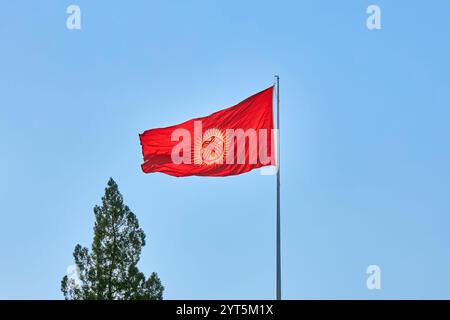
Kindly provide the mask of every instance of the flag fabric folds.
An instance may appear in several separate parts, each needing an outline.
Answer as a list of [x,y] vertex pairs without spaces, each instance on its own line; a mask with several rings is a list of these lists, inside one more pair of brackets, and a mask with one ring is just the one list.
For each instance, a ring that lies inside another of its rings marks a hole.
[[233,106],[216,112],[208,116],[189,120],[180,124],[164,128],[150,129],[139,135],[144,162],[141,166],[143,172],[148,173],[159,172],[178,177],[197,175],[198,176],[225,176],[242,174],[256,168],[268,165],[275,165],[274,146],[273,113],[273,87],[269,87]]

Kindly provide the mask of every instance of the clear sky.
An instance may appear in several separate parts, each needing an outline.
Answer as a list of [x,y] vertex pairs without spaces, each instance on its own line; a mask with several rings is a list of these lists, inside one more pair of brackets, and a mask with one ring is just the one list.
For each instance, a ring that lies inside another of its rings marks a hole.
[[[225,108],[273,84],[273,74],[281,76],[282,222],[282,265],[283,297],[289,299],[330,298],[450,298],[450,122],[450,2],[446,0],[421,1],[230,1],[146,1],[21,1],[2,1],[0,13],[0,298],[61,299],[60,280],[73,262],[72,253],[77,243],[90,247],[93,234],[93,206],[100,203],[109,176],[116,180],[127,204],[137,216],[148,238],[138,267],[147,274],[156,270],[164,283],[166,299],[270,299],[275,297],[275,177],[259,175],[258,170],[240,176],[223,178],[176,178],[160,174],[143,174],[139,168],[142,161],[138,135],[146,129],[171,125]],[[371,3],[381,6],[382,30],[367,30],[366,9]],[[81,7],[81,30],[66,29],[66,7],[73,2]],[[374,263],[381,268],[381,290],[366,289],[366,268]]]

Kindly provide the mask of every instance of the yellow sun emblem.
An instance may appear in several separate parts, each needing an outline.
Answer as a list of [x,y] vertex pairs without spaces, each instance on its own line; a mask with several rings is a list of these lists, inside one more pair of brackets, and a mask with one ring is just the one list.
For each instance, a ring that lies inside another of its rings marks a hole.
[[194,163],[197,164],[211,165],[214,164],[221,164],[225,163],[226,149],[227,149],[226,140],[226,136],[220,129],[212,128],[207,130],[203,133],[203,137],[199,137],[195,140],[194,145]]

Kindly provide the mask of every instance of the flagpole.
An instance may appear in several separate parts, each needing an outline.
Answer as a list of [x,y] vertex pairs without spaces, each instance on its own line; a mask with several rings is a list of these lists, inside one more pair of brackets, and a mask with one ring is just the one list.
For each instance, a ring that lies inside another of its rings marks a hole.
[[279,107],[280,103],[279,92],[279,76],[277,75],[275,76],[276,82],[276,93],[277,133],[277,157],[276,190],[276,200],[277,204],[276,221],[276,299],[281,301],[281,256],[280,233],[280,219],[281,221],[280,212],[280,130]]

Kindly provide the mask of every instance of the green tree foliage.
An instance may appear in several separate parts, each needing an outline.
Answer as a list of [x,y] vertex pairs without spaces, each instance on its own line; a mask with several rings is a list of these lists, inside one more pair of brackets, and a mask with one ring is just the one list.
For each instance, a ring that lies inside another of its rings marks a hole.
[[157,274],[153,272],[147,280],[137,267],[142,247],[145,245],[145,235],[139,224],[135,214],[123,203],[123,199],[114,180],[111,178],[108,182],[102,202],[102,206],[95,206],[94,210],[95,216],[94,237],[91,252],[86,248],[78,244],[75,249],[73,254],[78,273],[78,279],[70,278],[66,275],[61,282],[61,289],[66,299],[75,300],[85,300],[102,299],[106,300],[123,299],[147,299],[158,300],[162,299],[164,289]]

